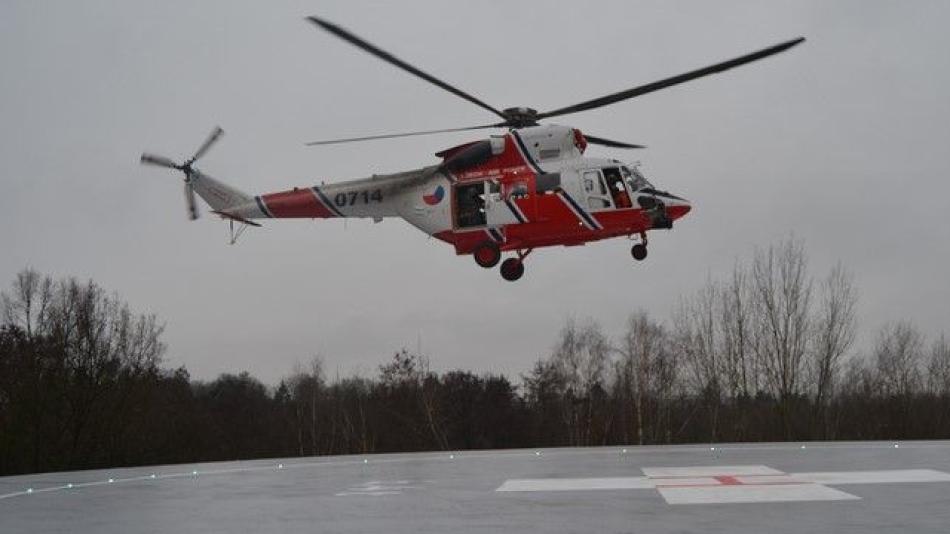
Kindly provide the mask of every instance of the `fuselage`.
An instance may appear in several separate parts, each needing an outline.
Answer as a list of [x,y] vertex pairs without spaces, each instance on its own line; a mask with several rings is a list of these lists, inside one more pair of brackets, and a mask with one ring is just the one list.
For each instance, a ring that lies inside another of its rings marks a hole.
[[[668,228],[691,209],[688,201],[655,189],[636,171],[613,159],[584,157],[585,142],[581,132],[569,127],[547,125],[510,130],[507,134],[455,147],[439,153],[443,163],[401,173],[375,176],[364,179],[294,188],[289,190],[231,200],[228,206],[214,207],[220,211],[244,219],[281,218],[401,218],[427,234],[453,245],[457,254],[469,254],[488,240],[496,243],[501,250],[523,250],[556,245],[576,245],[617,236],[644,234],[650,229]],[[199,172],[194,187],[201,197],[227,195],[229,188]],[[225,187],[223,191],[215,191],[216,185]]]

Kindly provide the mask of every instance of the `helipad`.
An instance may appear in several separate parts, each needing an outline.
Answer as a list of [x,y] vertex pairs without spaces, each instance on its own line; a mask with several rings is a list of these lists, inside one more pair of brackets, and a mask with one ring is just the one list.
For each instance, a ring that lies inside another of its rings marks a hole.
[[769,532],[950,532],[950,442],[877,442],[867,443],[734,445],[485,451],[286,459],[63,473],[0,478],[0,532],[430,532]]

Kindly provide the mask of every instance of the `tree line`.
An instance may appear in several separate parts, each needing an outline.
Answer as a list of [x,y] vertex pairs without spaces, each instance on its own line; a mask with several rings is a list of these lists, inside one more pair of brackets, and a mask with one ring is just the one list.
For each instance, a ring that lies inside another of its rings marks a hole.
[[567,320],[549,353],[518,378],[458,370],[434,373],[426,356],[399,350],[371,376],[327,378],[320,357],[299,366],[277,385],[269,387],[247,373],[224,374],[211,381],[193,380],[185,368],[163,367],[162,323],[153,315],[135,314],[122,300],[94,283],[70,278],[55,280],[29,269],[21,272],[2,296],[0,335],[0,474],[152,464],[294,456],[432,450],[739,441],[950,438],[950,345],[943,336],[929,342],[909,321],[882,325],[868,349],[855,348],[858,293],[851,274],[840,265],[817,277],[810,273],[803,245],[791,238],[737,263],[729,274],[684,297],[671,317],[662,322],[643,311],[633,311],[620,337],[610,338],[596,322]]

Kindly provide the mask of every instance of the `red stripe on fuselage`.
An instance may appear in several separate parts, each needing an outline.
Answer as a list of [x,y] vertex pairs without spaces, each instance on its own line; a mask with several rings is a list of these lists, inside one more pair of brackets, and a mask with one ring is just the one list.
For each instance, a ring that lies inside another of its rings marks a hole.
[[488,179],[496,179],[500,177],[521,174],[536,174],[521,154],[512,135],[508,133],[505,137],[505,146],[503,152],[488,159],[480,164],[465,169],[459,172],[455,177],[459,182],[474,181]]
[[299,188],[292,190],[262,195],[261,198],[274,218],[332,218],[336,217],[316,196],[315,192],[309,188]]

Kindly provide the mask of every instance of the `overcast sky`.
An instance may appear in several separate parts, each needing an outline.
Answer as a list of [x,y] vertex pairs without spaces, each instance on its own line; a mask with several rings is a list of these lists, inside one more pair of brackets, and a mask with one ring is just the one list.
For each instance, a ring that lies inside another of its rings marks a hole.
[[[950,142],[950,2],[932,2],[451,2],[3,1],[0,6],[0,283],[5,288],[26,265],[56,276],[91,278],[122,296],[135,310],[156,313],[166,322],[167,365],[183,365],[200,379],[245,369],[272,384],[315,353],[323,354],[331,373],[371,373],[396,349],[421,344],[435,368],[520,373],[549,351],[566,317],[593,318],[616,336],[630,312],[641,308],[665,319],[680,296],[727,272],[735,260],[793,233],[806,242],[814,274],[823,274],[839,259],[854,272],[859,289],[863,339],[888,320],[910,319],[931,337],[950,330],[950,227],[947,161]],[[496,119],[481,109],[395,69],[304,22],[307,14],[324,16],[499,108],[520,105],[551,109],[700,67],[803,34],[806,44],[765,61],[606,108],[559,119],[590,133],[650,146],[635,153],[592,147],[587,153],[636,160],[659,187],[691,199],[695,209],[671,232],[652,232],[648,261],[633,263],[626,239],[537,251],[528,259],[526,276],[514,285],[400,221],[270,221],[228,247],[226,224],[210,216],[186,221],[179,175],[137,164],[143,149],[184,159],[218,123],[227,134],[200,164],[201,169],[252,194],[414,168],[436,162],[433,152],[482,135],[457,134],[328,147],[304,147],[306,140],[478,124]]]

